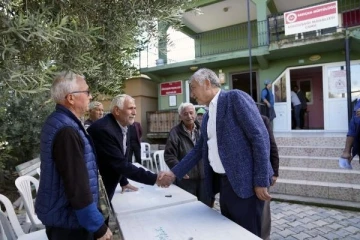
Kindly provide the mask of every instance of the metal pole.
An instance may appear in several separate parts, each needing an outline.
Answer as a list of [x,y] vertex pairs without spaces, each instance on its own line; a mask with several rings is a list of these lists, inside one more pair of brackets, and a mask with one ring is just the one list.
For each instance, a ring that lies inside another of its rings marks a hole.
[[350,52],[349,39],[348,32],[346,29],[345,47],[345,53],[346,69],[346,73],[347,91],[347,97],[348,115],[348,120],[349,122],[352,116],[352,109],[351,90],[351,71],[350,56]]
[[250,81],[250,93],[251,97],[253,97],[253,93],[252,78],[252,55],[251,46],[252,48],[251,39],[251,31],[250,14],[250,0],[247,0],[247,18],[248,24],[247,22],[248,28],[248,40],[249,58],[249,63]]

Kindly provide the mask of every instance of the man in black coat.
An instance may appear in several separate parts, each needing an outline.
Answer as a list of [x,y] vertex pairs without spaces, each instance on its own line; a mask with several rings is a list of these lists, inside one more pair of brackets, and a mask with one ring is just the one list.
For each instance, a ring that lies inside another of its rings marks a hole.
[[103,180],[109,200],[111,201],[120,178],[123,176],[121,186],[127,186],[128,184],[126,177],[135,181],[150,185],[154,185],[157,181],[157,174],[152,173],[141,168],[136,167],[128,161],[129,141],[128,126],[134,122],[136,111],[135,99],[125,94],[121,94],[114,98],[110,106],[111,112],[91,125],[87,130],[91,136],[94,142],[97,155],[97,159],[99,170]]
[[303,129],[304,129],[305,118],[305,114],[307,110],[307,100],[305,94],[296,86],[294,86],[294,90],[298,97],[301,103],[300,116],[300,128]]
[[141,144],[142,130],[141,126],[139,122],[134,122],[133,124],[129,126],[130,140],[130,149],[128,157],[130,162],[132,162],[132,158],[134,154],[134,156],[137,163],[141,164]]

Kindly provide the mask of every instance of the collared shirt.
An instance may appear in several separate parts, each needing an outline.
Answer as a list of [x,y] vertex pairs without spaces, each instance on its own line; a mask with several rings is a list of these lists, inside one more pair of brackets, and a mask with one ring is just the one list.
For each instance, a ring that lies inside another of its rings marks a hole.
[[127,147],[127,133],[128,129],[127,125],[126,127],[123,127],[118,121],[118,124],[120,127],[122,131],[123,137],[123,147],[124,155],[125,155]]
[[224,168],[219,155],[216,131],[216,124],[217,106],[218,98],[221,90],[218,91],[218,92],[212,100],[209,105],[209,117],[207,125],[208,142],[207,140],[208,148],[208,157],[210,164],[214,171],[214,172],[224,174],[225,172]]
[[293,105],[294,106],[301,105],[301,103],[297,95],[294,91],[291,91],[291,101]]
[[192,130],[187,129],[185,125],[183,123],[182,126],[185,131],[188,135],[194,144],[195,146],[197,139],[197,134],[198,130],[196,126],[196,124],[194,124],[194,126]]

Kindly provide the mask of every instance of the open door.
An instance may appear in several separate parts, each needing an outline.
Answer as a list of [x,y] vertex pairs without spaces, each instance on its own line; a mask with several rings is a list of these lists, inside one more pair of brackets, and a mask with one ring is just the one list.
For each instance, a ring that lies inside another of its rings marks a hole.
[[273,120],[274,131],[289,131],[291,128],[291,110],[290,91],[289,70],[287,69],[274,81],[272,89],[274,96],[275,100],[274,109],[277,117]]

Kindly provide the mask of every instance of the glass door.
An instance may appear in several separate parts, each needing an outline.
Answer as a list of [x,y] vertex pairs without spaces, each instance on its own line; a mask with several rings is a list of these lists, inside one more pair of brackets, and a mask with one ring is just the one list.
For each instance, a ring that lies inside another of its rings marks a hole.
[[346,70],[344,65],[330,65],[328,66],[324,66],[324,101],[324,113],[325,115],[324,120],[325,126],[325,130],[338,131],[346,131],[348,127],[347,106],[347,97]]
[[291,111],[290,88],[290,80],[289,82],[290,76],[288,68],[273,82],[272,90],[274,95],[275,100],[274,109],[277,117],[273,121],[274,127],[274,131],[287,131],[291,130]]

